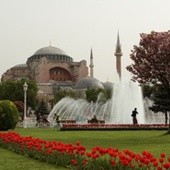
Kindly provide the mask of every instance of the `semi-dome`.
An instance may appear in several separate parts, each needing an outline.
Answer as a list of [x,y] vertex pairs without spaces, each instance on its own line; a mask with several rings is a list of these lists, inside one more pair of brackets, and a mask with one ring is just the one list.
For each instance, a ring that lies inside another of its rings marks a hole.
[[47,55],[51,54],[58,55],[67,55],[63,50],[56,47],[50,46],[45,47],[41,48],[34,53],[34,55]]
[[108,81],[106,82],[104,82],[102,83],[105,89],[112,89],[113,87],[113,83]]
[[17,64],[19,65],[15,65],[14,68],[24,68],[29,66],[26,64]]
[[95,78],[89,77],[90,76],[86,77],[77,82],[75,86],[76,89],[104,89],[104,88],[101,82]]

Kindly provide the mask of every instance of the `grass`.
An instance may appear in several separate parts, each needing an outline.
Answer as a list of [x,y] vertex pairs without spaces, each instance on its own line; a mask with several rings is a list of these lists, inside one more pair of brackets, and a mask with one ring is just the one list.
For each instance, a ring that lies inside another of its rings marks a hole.
[[0,148],[0,170],[25,170],[23,169],[30,170],[62,170],[66,170],[66,169],[45,163],[35,160],[28,158],[18,154],[16,154],[12,152],[5,149]]
[[170,146],[169,148],[170,140],[170,135],[165,135],[166,131],[159,131],[153,130],[149,131],[141,131],[143,130],[137,131],[59,131],[55,129],[44,129],[40,128],[34,129],[25,129],[19,128],[21,129],[16,129],[17,132],[25,136],[29,136],[30,135],[34,137],[38,137],[47,140],[51,140],[62,141],[66,143],[76,143],[76,141],[80,141],[83,145],[87,147],[88,150],[95,146],[109,147],[113,147],[118,148],[122,150],[127,148],[133,151],[138,153],[144,151],[142,150],[147,150],[154,154],[154,155],[158,157],[161,152],[164,152],[170,155]]
[[[17,128],[15,131],[24,136],[31,136],[39,138],[46,140],[62,141],[66,143],[76,143],[76,141],[80,141],[89,151],[93,146],[109,147],[113,147],[117,148],[121,150],[127,149],[127,148],[136,153],[141,153],[144,149],[150,152],[157,157],[159,157],[160,153],[165,152],[170,158],[170,146],[169,148],[170,140],[170,135],[165,135],[166,131],[159,131],[153,130],[149,131],[141,131],[143,130],[137,131],[59,131],[56,129],[52,129],[38,128],[34,129],[28,128],[25,129],[21,128]],[[22,168],[18,167],[15,169],[23,169],[29,167],[33,170],[38,170],[38,168],[42,166],[44,170],[48,169],[50,170],[56,167],[29,159],[19,155],[16,156],[11,152],[4,150],[0,150],[1,154],[1,155],[5,156],[4,160],[0,157],[0,169],[7,170],[2,168],[3,164],[2,162],[8,162],[8,167],[11,164],[17,164],[18,160],[20,160],[18,166],[23,166]],[[12,170],[10,168],[7,169]]]

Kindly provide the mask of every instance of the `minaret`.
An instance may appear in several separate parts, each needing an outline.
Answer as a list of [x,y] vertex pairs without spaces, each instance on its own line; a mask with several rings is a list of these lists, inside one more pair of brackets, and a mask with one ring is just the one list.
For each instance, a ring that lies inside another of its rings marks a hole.
[[119,35],[119,31],[117,37],[117,42],[115,54],[116,58],[116,69],[120,79],[121,79],[121,57],[122,55],[120,42]]
[[91,48],[90,61],[90,66],[89,64],[90,70],[90,77],[94,78],[92,77],[94,77],[93,66],[94,68],[93,61],[93,55],[92,48]]
[[49,46],[53,45],[52,44],[52,41],[50,39],[49,41]]

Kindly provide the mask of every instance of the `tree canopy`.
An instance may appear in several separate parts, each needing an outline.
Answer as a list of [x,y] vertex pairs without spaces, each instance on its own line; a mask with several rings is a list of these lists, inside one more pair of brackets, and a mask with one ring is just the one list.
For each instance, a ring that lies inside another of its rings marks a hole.
[[76,93],[72,90],[68,89],[70,90],[66,89],[60,89],[56,90],[54,97],[54,99],[55,103],[59,102],[61,99],[67,96],[68,97],[75,98],[76,97]]
[[46,115],[48,115],[49,114],[47,106],[45,102],[43,101],[45,100],[41,100],[41,102],[40,102],[36,111],[36,114],[40,114],[41,116]]
[[86,90],[86,98],[88,102],[92,102],[90,101],[96,102],[98,100],[99,94],[102,94],[102,101],[105,102],[109,99],[111,99],[112,91],[111,89],[90,89]]
[[147,97],[147,98],[151,99],[151,97],[156,89],[156,86],[151,86],[146,84],[142,86],[142,88],[143,98]]
[[145,33],[140,34],[141,39],[138,46],[136,45],[134,46],[131,55],[130,53],[130,58],[132,59],[134,63],[128,66],[127,70],[131,72],[133,75],[132,80],[137,81],[141,84],[145,84],[147,82],[154,84],[156,84],[161,83],[165,88],[168,93],[169,98],[170,96],[170,31],[164,32],[157,32],[153,31],[149,34]]
[[166,89],[161,86],[163,85],[157,85],[157,86],[154,91],[153,94],[152,99],[154,103],[153,106],[149,108],[151,110],[155,112],[155,113],[160,112],[164,113],[165,115],[165,124],[167,124],[168,119],[167,112],[170,111],[170,101],[168,97],[167,91],[165,90]]
[[13,80],[9,81],[1,82],[0,87],[0,100],[4,100],[17,101],[24,101],[24,96],[23,85],[26,81],[28,85],[27,96],[27,103],[29,107],[35,108],[35,107],[37,103],[36,98],[38,89],[36,84],[35,81],[22,79],[17,81]]

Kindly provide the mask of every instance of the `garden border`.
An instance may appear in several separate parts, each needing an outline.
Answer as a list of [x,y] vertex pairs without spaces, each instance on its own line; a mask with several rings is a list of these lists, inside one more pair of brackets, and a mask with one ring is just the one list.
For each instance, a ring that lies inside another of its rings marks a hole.
[[74,130],[168,130],[169,124],[140,124],[136,125],[126,124],[62,124],[60,128],[61,131]]

